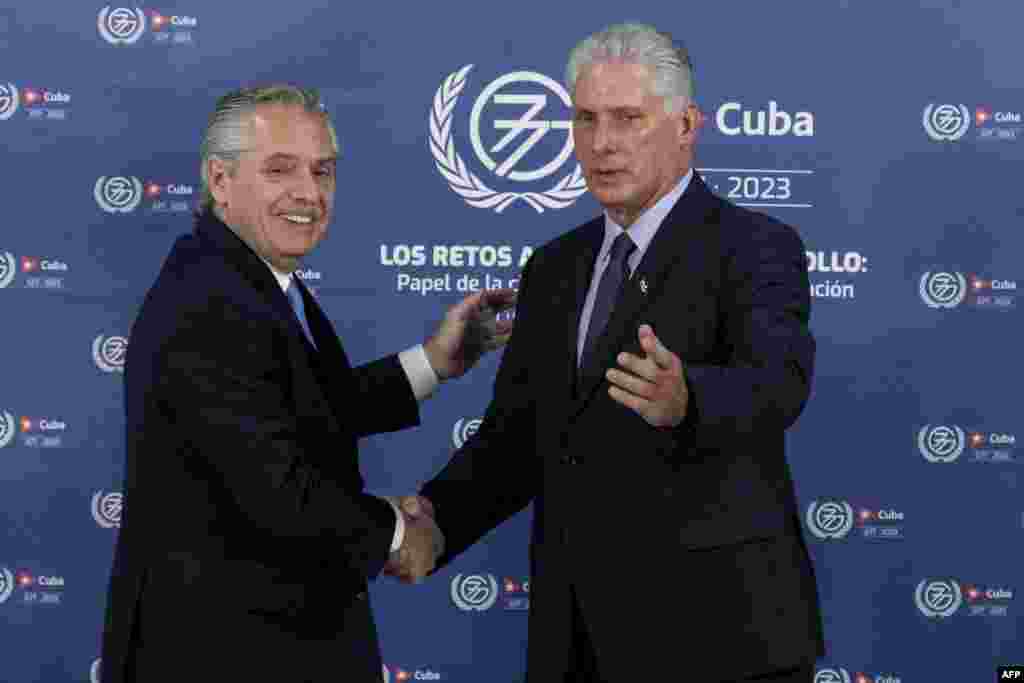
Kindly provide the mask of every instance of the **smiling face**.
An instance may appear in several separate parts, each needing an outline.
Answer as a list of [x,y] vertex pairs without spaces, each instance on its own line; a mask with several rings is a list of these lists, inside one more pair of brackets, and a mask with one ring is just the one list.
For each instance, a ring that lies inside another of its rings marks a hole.
[[234,167],[216,157],[208,160],[209,185],[220,216],[231,229],[258,254],[283,273],[294,271],[302,258],[322,240],[332,217],[335,187],[336,154],[324,117],[294,105],[261,105],[244,119],[245,148]]
[[665,111],[665,98],[654,93],[651,67],[642,64],[616,60],[597,62],[583,67],[575,85],[573,131],[576,155],[583,169],[589,190],[619,224],[626,227],[673,188],[690,167],[700,114],[694,104],[672,114]]

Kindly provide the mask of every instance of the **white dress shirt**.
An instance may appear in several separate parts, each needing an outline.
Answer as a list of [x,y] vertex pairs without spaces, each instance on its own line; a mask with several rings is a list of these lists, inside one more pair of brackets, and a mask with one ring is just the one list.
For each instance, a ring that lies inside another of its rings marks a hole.
[[[439,383],[439,379],[430,364],[422,344],[420,344],[399,353],[399,361],[409,381],[417,401],[421,402],[433,394]],[[405,531],[405,524],[404,517],[396,503],[388,497],[383,497],[392,507],[396,516],[396,525],[390,549],[392,553],[397,551],[403,543]],[[276,279],[285,293],[295,275],[292,273],[282,273],[261,257]]]

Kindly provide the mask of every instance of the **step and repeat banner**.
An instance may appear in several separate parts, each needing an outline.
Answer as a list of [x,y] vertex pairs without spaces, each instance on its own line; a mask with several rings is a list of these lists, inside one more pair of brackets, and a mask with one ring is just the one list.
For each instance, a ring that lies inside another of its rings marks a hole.
[[[812,399],[788,440],[804,529],[817,569],[828,643],[815,683],[980,683],[994,679],[997,665],[1024,662],[1022,577],[1024,505],[1018,483],[1024,457],[1020,362],[1024,133],[1019,27],[1024,24],[1024,6],[999,0],[671,3],[637,0],[625,11],[616,3],[334,3],[318,0],[263,4],[185,0],[135,7],[40,0],[0,5],[0,145],[3,170],[0,233],[0,615],[0,681],[52,683],[97,679],[104,594],[120,519],[124,465],[123,364],[132,321],[175,237],[190,230],[199,194],[198,141],[217,95],[244,84],[287,81],[320,88],[341,140],[337,211],[329,236],[299,272],[333,320],[354,362],[364,362],[422,341],[449,305],[479,287],[513,286],[532,249],[599,213],[573,153],[564,67],[569,48],[592,31],[627,18],[653,23],[687,44],[695,64],[697,100],[706,116],[696,156],[698,171],[719,195],[795,226],[806,243],[818,356]],[[527,509],[419,587],[379,579],[372,591],[389,681],[521,682],[530,591]],[[495,355],[424,403],[421,428],[365,440],[360,457],[370,490],[384,495],[412,492],[479,426],[500,356]],[[664,659],[666,681],[687,680],[686,632],[701,628],[703,614],[673,614],[679,651],[637,653]],[[659,586],[620,584],[606,589],[631,593],[658,617]],[[738,587],[717,584],[693,589],[728,592]]]

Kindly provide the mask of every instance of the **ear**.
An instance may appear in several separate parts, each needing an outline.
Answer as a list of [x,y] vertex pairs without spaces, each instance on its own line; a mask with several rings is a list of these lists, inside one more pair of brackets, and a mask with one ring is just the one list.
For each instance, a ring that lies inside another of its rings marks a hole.
[[685,144],[692,144],[695,140],[697,131],[703,123],[703,114],[695,104],[690,103],[681,111],[677,113],[677,132],[680,143]]
[[228,203],[228,199],[230,195],[230,187],[232,180],[229,167],[223,160],[215,157],[211,157],[206,160],[207,168],[206,166],[209,187],[210,191],[218,205],[224,205]]
[[691,147],[696,143],[698,129],[703,125],[703,114],[696,105],[691,103],[682,110],[674,114],[676,126],[677,139],[681,148],[686,148]]

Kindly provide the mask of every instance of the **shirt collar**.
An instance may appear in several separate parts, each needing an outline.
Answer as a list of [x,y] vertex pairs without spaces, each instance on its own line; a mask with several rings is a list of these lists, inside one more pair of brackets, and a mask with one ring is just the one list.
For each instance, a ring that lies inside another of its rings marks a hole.
[[286,292],[291,283],[291,279],[295,276],[291,273],[282,273],[275,268],[264,258],[261,255],[260,258],[268,267],[283,291]]
[[[673,189],[652,206],[641,214],[628,230],[630,237],[636,246],[636,255],[638,259],[643,254],[666,216],[687,188],[693,177],[692,167]],[[625,230],[613,220],[609,213],[605,210],[605,236],[602,248],[602,254],[610,250],[613,240]]]

